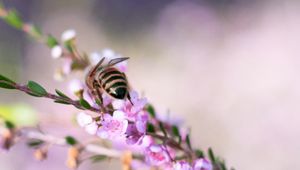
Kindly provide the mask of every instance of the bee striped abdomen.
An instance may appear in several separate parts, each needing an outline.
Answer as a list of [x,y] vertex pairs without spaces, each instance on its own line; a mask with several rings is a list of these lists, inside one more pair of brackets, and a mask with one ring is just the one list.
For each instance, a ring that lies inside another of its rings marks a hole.
[[99,74],[98,79],[98,80],[102,88],[103,89],[110,95],[115,98],[119,99],[123,99],[127,96],[128,92],[128,88],[127,81],[125,75],[116,69],[112,67],[102,70]]

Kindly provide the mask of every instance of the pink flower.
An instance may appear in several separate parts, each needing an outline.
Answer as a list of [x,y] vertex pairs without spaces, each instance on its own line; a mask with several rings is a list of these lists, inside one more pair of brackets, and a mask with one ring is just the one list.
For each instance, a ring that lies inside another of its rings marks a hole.
[[144,134],[146,133],[147,122],[148,120],[148,115],[144,112],[139,112],[141,113],[137,114],[135,124],[136,127],[138,132]]
[[102,94],[103,104],[104,108],[105,107],[109,105],[112,101],[112,98],[105,93]]
[[193,170],[193,169],[189,163],[185,161],[181,160],[183,161],[177,161],[173,166],[173,170]]
[[126,131],[126,142],[128,145],[132,145],[138,143],[140,141],[141,141],[142,138],[144,134],[139,133],[139,132],[134,124],[129,124]]
[[77,123],[78,121],[79,126],[84,127],[93,122],[93,118],[89,115],[83,112],[80,112],[76,117]]
[[213,168],[212,164],[206,159],[201,158],[194,161],[194,170],[212,170]]
[[104,114],[103,119],[103,120],[101,123],[102,126],[99,129],[97,133],[98,136],[104,139],[112,139],[120,137],[124,137],[124,135],[128,126],[128,120],[126,120],[124,116],[124,112],[120,111],[114,111],[113,116],[112,116],[109,114]]
[[147,148],[145,150],[145,156],[146,162],[150,164],[151,165],[155,165],[157,166],[162,165],[169,162],[169,158],[167,153],[164,149],[162,145],[158,145],[152,144],[154,145],[151,145]]
[[147,99],[145,98],[139,98],[138,93],[135,91],[131,91],[129,95],[130,95],[131,99],[131,103],[132,101],[133,105],[128,101],[118,100],[116,100],[112,102],[114,109],[121,110],[126,113],[126,117],[130,120],[132,120],[134,121],[137,114],[138,113],[143,110],[143,109],[147,103]]
[[136,91],[132,91],[129,93],[131,100],[132,104],[133,102],[133,107],[131,108],[131,112],[136,113],[140,111],[144,108],[147,103],[147,99],[145,98],[139,98],[139,96],[137,92]]
[[72,61],[73,63],[72,59],[67,58],[63,60],[62,71],[62,72],[65,76],[70,74],[72,70],[71,66],[72,68]]
[[75,94],[84,89],[84,83],[77,79],[74,79],[70,81],[69,86],[69,91],[73,94]]
[[128,127],[126,131],[126,143],[130,145],[138,143],[139,144],[143,143],[142,142],[141,140],[142,140],[146,133],[146,128],[148,117],[148,115],[144,114],[138,114],[136,119],[135,124],[132,124],[128,125]]
[[90,134],[93,135],[95,135],[96,134],[99,127],[99,126],[94,120],[93,122],[85,126],[85,131]]

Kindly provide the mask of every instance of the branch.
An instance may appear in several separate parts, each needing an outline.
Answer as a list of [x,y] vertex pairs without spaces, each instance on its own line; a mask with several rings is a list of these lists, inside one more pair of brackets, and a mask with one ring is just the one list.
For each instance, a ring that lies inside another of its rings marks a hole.
[[[27,128],[23,128],[18,131],[20,136],[21,137],[29,139],[35,139],[43,141],[43,142],[55,145],[62,146],[68,146],[68,144],[65,138],[61,138],[57,137],[47,134],[45,134],[36,130],[31,129]],[[95,154],[109,156],[107,157],[114,158],[120,158],[122,154],[122,152],[97,145],[93,144],[88,144],[83,147],[83,149],[84,151]],[[3,134],[7,129],[2,127],[0,127],[0,134]]]

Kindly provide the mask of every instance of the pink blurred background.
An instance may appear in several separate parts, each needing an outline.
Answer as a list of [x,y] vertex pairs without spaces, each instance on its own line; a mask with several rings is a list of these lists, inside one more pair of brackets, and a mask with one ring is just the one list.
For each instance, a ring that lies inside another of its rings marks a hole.
[[[75,0],[71,1],[63,0],[58,1],[34,0],[23,1],[13,0],[5,0],[5,5],[17,8],[26,20],[37,24],[47,33],[52,33],[58,37],[65,30],[71,28],[77,31],[80,49],[89,53],[107,48],[111,48],[124,56],[130,56],[128,77],[130,82],[136,90],[145,94],[161,114],[170,110],[171,117],[178,117],[185,120],[184,126],[191,127],[194,146],[205,149],[211,147],[226,160],[227,164],[241,170],[272,170],[295,169],[300,166],[298,159],[300,155],[300,77],[300,47],[300,1],[250,1],[245,0],[181,1],[168,0],[164,1],[133,0],[87,1]],[[0,26],[0,72],[24,83],[28,80],[36,80],[52,91],[56,88],[67,91],[66,83],[53,81],[54,69],[62,63],[51,58],[49,49],[43,45],[33,41],[22,33],[11,28],[1,21]],[[83,139],[89,135],[70,121],[78,111],[68,106],[57,105],[46,99],[36,99],[18,92],[1,90],[0,104],[27,103],[38,111],[41,125],[45,131],[58,136],[71,134]],[[32,151],[20,143],[9,152],[0,154],[1,169],[10,170],[65,169],[66,148],[56,146],[50,150],[49,159],[43,162],[38,162],[31,156]],[[104,163],[93,164],[86,162],[78,169],[120,169],[119,161],[109,161]]]

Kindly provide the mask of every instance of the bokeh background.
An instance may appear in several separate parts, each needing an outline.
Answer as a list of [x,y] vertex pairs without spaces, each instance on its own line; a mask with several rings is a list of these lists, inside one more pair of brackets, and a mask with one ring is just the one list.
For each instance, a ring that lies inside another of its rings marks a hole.
[[[147,96],[150,101],[156,105],[158,111],[165,115],[169,109],[171,117],[184,119],[184,126],[192,128],[192,140],[195,147],[207,148],[211,147],[226,160],[227,164],[239,170],[273,170],[296,169],[300,167],[300,103],[300,19],[300,1],[242,0],[165,0],[161,1],[141,0],[92,0],[88,1],[72,0],[47,1],[43,0],[5,0],[4,3],[8,6],[17,8],[27,21],[31,21],[40,26],[45,33],[52,33],[58,37],[65,30],[71,28],[77,31],[80,49],[89,53],[107,48],[111,48],[124,56],[130,56],[128,77],[134,88]],[[57,88],[67,91],[66,83],[53,81],[54,69],[62,63],[58,60],[53,60],[47,47],[32,40],[22,33],[0,21],[0,72],[24,84],[29,80],[35,80],[51,90]],[[58,136],[70,134],[84,138],[88,136],[71,121],[77,111],[71,107],[58,105],[49,100],[32,98],[19,92],[0,90],[0,105],[25,104],[35,109],[44,130]],[[55,147],[50,150],[49,159],[41,163],[34,160],[31,150],[21,143],[16,146],[9,152],[0,154],[1,169],[12,170],[65,169],[66,148]],[[78,169],[118,169],[120,166],[116,160],[98,164],[85,163]]]

